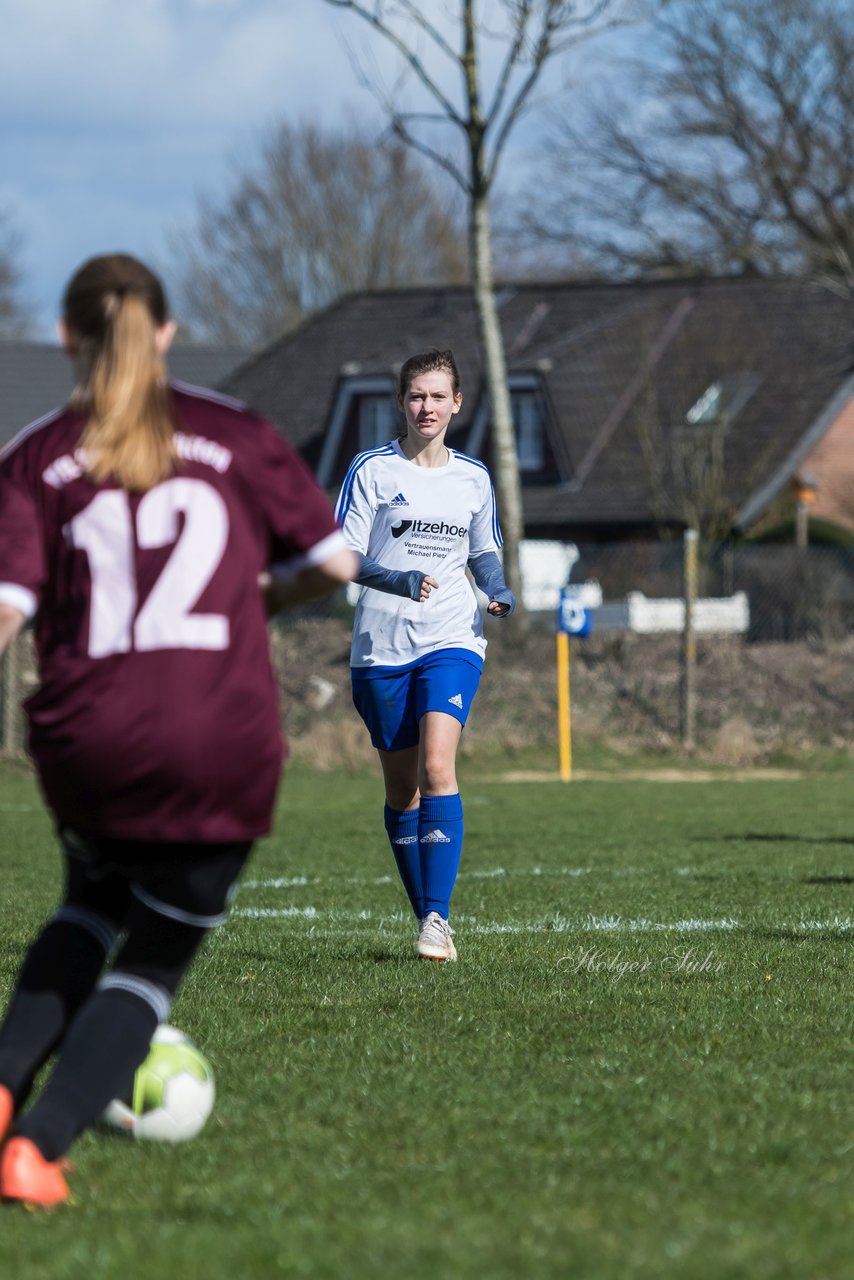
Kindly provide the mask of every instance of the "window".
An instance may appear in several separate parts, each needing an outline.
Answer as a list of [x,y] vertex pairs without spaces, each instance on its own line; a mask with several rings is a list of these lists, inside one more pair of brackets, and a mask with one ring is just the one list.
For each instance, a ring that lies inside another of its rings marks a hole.
[[722,382],[715,382],[709,386],[703,394],[686,413],[686,421],[692,425],[708,424],[717,421],[721,415],[720,410],[723,389]]
[[731,421],[745,405],[758,387],[760,380],[757,375],[740,373],[732,375],[726,375],[709,385],[703,393],[687,411],[685,417],[686,423],[691,426],[713,425]]
[[511,403],[516,440],[517,454],[520,470],[524,472],[538,472],[544,468],[544,452],[541,401],[536,391],[511,391]]
[[317,476],[321,487],[328,488],[339,484],[355,454],[385,444],[400,433],[400,416],[397,409],[395,379],[393,374],[362,374],[358,362],[347,362],[341,366],[341,377],[326,427],[322,450],[317,466]]
[[[514,372],[509,375],[508,382],[518,465],[526,485],[561,482],[565,478],[560,459],[555,458],[547,432],[550,425],[546,416],[549,412],[548,393],[542,377],[542,370],[534,372]],[[484,386],[472,419],[465,451],[475,458],[488,457],[491,444],[490,400]]]
[[373,448],[383,444],[398,434],[399,424],[399,414],[393,397],[389,394],[363,394],[358,399],[358,447],[360,451]]

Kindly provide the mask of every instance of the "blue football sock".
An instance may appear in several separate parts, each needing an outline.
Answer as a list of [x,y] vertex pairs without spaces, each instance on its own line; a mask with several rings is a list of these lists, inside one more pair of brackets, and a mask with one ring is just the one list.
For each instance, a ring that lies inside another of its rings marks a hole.
[[401,879],[417,919],[421,920],[424,915],[420,857],[418,841],[418,830],[419,812],[417,808],[401,812],[393,809],[386,804],[384,810],[384,821]]
[[419,808],[418,825],[421,875],[424,915],[435,911],[446,920],[449,915],[449,905],[460,861],[463,839],[463,809],[459,792],[451,795],[422,797]]

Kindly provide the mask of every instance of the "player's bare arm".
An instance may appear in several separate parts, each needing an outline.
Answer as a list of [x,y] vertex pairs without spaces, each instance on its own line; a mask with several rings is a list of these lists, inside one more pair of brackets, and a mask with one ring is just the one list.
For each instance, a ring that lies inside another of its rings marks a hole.
[[341,586],[353,580],[358,572],[359,562],[355,553],[348,548],[342,547],[321,563],[304,568],[291,575],[276,568],[261,576],[260,585],[264,591],[268,616],[272,617],[290,607],[329,595]]
[[18,609],[11,605],[3,603],[0,606],[0,656],[4,652],[17,634],[22,628],[26,621],[25,615]]

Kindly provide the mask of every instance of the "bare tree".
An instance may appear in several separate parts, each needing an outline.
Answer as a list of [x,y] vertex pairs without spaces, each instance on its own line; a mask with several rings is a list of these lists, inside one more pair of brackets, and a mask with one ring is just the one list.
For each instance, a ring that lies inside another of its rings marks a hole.
[[623,70],[624,93],[595,103],[580,125],[556,120],[549,142],[552,157],[550,197],[527,210],[525,222],[535,241],[560,244],[589,254],[610,270],[664,274],[803,271],[849,291],[854,285],[854,7],[842,0],[674,0],[638,49],[639,58]]
[[[431,107],[426,111],[402,109],[397,100],[401,90],[384,94],[376,82],[372,86],[382,97],[393,135],[428,158],[452,177],[467,198],[470,261],[490,403],[495,476],[501,504],[506,576],[520,603],[513,622],[520,632],[526,630],[518,552],[523,526],[521,490],[504,350],[494,292],[490,202],[498,168],[511,133],[529,106],[546,65],[568,50],[641,11],[644,0],[497,0],[479,5],[473,0],[458,0],[452,5],[429,7],[414,0],[325,0],[329,5],[356,13],[395,49],[403,67]],[[451,126],[455,136],[449,147],[436,142],[436,125]],[[445,73],[449,67],[457,78],[457,90],[447,91]],[[484,89],[487,67],[492,68],[490,89]]]
[[400,142],[378,146],[375,135],[358,129],[324,131],[313,125],[282,123],[268,139],[255,162],[238,167],[231,190],[221,201],[203,197],[194,228],[176,235],[173,244],[181,312],[192,337],[255,347],[270,342],[304,317],[347,291],[435,282],[459,283],[466,279],[465,239],[448,192],[429,182]]
[[[702,568],[732,536],[739,509],[780,464],[775,430],[763,430],[752,414],[753,397],[770,377],[774,377],[780,396],[792,404],[802,400],[809,378],[804,361],[790,361],[781,370],[778,350],[779,332],[759,319],[766,302],[752,301],[750,286],[742,286],[741,294],[728,297],[724,306],[703,311],[701,345],[680,327],[673,330],[671,343],[663,350],[660,321],[641,317],[637,329],[643,379],[631,414],[637,437],[650,510],[663,539],[690,527],[699,532]],[[788,336],[794,350],[808,351],[808,327],[815,324],[815,311],[807,307],[811,286],[803,285],[804,301],[800,314],[790,314]],[[781,304],[797,313],[799,300],[792,294]],[[687,296],[680,305],[688,316],[695,303]]]
[[23,275],[19,265],[22,239],[7,210],[0,209],[0,338],[18,338],[27,336],[31,328],[31,313],[22,293]]
[[704,554],[712,554],[731,531],[734,519],[731,491],[731,478],[728,474],[726,447],[730,423],[725,415],[708,423],[663,422],[656,381],[651,377],[639,398],[636,424],[649,496],[650,510],[658,524],[662,536],[671,536],[676,528],[697,529]]

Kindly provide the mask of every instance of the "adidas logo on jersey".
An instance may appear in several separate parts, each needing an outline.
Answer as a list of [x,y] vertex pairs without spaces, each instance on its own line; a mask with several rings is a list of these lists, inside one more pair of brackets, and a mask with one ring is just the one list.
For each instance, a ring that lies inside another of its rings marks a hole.
[[456,706],[460,709],[464,708],[463,707],[463,702],[462,695],[459,693],[448,699],[448,702]]
[[421,843],[431,844],[436,843],[451,843],[450,838],[438,829],[433,829],[425,834],[421,839]]
[[393,508],[403,507],[410,505],[402,492],[400,492],[390,501],[389,506]]
[[417,843],[417,835],[408,835],[394,839],[393,844],[402,846]]

